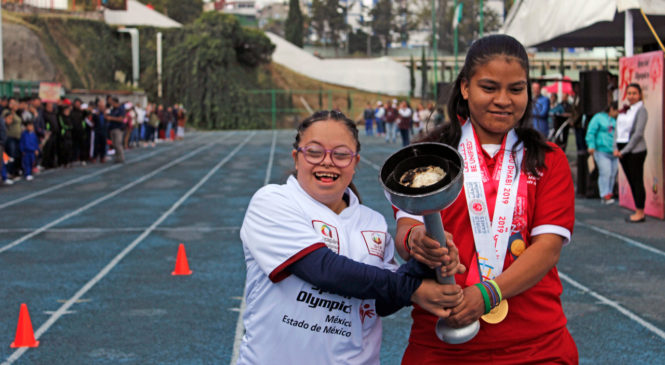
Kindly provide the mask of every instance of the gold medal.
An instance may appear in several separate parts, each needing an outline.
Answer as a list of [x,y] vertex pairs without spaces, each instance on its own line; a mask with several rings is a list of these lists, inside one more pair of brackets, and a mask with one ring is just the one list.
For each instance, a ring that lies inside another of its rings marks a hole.
[[506,317],[508,313],[508,302],[504,298],[499,304],[499,305],[494,308],[488,313],[480,317],[485,321],[490,324],[496,324],[502,322]]

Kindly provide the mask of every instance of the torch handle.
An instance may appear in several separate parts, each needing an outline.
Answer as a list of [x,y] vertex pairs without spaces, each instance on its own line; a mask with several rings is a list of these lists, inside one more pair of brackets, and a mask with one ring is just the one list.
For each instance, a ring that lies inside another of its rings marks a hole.
[[[436,211],[436,213],[429,214],[424,216],[424,222],[426,230],[430,237],[431,237],[440,243],[441,247],[446,247],[446,239],[440,213]],[[456,284],[454,276],[442,276],[441,267],[436,269],[436,279],[439,284]]]

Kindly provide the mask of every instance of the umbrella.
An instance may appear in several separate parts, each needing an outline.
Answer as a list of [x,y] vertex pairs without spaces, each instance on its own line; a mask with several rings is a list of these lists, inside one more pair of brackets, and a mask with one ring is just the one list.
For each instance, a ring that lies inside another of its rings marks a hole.
[[638,9],[642,9],[647,15],[657,34],[665,34],[665,1],[657,0],[517,0],[513,5],[500,32],[513,36],[528,47],[582,47],[623,46],[625,37],[625,11],[631,11],[633,22],[633,41],[635,45],[655,44],[657,42]]
[[557,81],[546,86],[541,89],[551,94],[555,93],[559,94],[559,86],[561,83],[561,89],[562,93],[565,93],[569,95],[575,95],[572,87],[572,83],[570,77],[564,76],[563,81]]

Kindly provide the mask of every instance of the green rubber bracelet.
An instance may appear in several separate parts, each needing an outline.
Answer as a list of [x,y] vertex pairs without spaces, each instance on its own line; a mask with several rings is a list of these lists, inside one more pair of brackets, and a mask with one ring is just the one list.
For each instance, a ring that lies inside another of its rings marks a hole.
[[500,303],[503,299],[503,297],[500,289],[497,283],[493,280],[489,280],[490,283],[492,284],[496,291],[499,297],[499,301]]
[[487,289],[484,287],[482,283],[478,283],[474,285],[481,291],[481,292],[484,302],[485,310],[484,314],[486,314],[490,312],[491,308],[490,300],[489,298],[489,294],[487,293]]

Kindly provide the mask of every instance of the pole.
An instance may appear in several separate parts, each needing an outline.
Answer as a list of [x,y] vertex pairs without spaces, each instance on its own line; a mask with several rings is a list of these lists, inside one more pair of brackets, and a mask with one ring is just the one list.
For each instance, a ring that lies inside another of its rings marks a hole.
[[129,33],[131,37],[132,59],[132,81],[133,87],[138,87],[139,75],[139,33],[138,29],[134,28],[122,28],[117,30],[118,32],[125,33]]
[[[433,71],[434,75],[433,82],[433,89],[432,93],[435,104],[438,100],[437,89],[438,80],[437,79],[438,75],[437,68],[437,61],[438,47],[437,43],[436,16],[436,0],[431,0],[432,10],[432,30],[433,34],[432,39],[433,64]],[[426,69],[426,64],[421,66]]]
[[275,89],[271,89],[271,115],[272,129],[275,130],[276,128],[276,121],[277,117],[276,112],[276,91]]
[[4,69],[3,58],[2,37],[2,7],[0,2],[0,81],[4,81]]
[[162,32],[157,32],[156,36],[157,42],[156,48],[157,66],[158,89],[158,98],[161,99],[163,91],[162,86]]
[[633,18],[631,13],[629,9],[625,9],[625,19],[624,40],[625,56],[630,57],[628,56],[633,56],[634,52],[633,45]]
[[483,37],[484,29],[484,11],[483,0],[480,0],[479,19],[479,38],[481,38]]
[[457,24],[459,17],[458,12],[457,14],[458,8],[458,0],[454,0],[454,17],[456,17],[457,18],[452,21],[455,23],[454,32],[454,75],[458,75],[458,24]]

